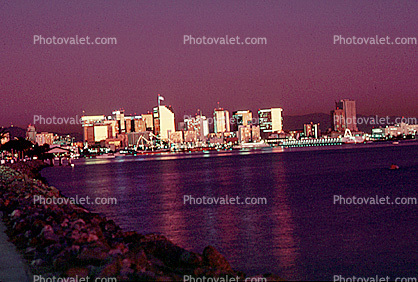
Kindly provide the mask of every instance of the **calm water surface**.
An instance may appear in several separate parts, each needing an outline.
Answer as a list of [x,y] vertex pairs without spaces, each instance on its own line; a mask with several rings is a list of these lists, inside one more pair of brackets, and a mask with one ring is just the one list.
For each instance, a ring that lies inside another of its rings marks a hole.
[[[333,275],[341,275],[345,277],[362,276],[418,277],[418,218],[417,205],[357,205],[333,205],[333,198],[335,194],[347,197],[389,196],[393,199],[397,197],[417,197],[418,179],[418,145],[377,145],[338,146],[324,148],[294,149],[283,152],[279,149],[251,152],[205,153],[144,157],[123,157],[110,160],[79,160],[74,167],[52,167],[42,171],[50,184],[60,189],[66,196],[115,197],[118,201],[118,205],[90,205],[89,209],[101,213],[114,220],[126,230],[133,230],[143,233],[161,233],[177,244],[192,251],[201,252],[205,246],[212,245],[222,252],[235,268],[251,274],[270,272],[276,273],[289,280],[332,280]],[[183,195],[191,195],[195,197],[263,197],[267,199],[267,205],[188,205],[183,203]],[[394,162],[402,168],[394,171],[387,168]]]

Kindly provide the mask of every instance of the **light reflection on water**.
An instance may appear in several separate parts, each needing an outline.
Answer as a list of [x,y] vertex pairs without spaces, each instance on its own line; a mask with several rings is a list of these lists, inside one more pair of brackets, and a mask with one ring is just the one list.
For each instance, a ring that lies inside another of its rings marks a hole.
[[[292,153],[282,153],[283,149],[263,150],[244,152],[217,152],[177,155],[148,156],[79,161],[73,169],[66,167],[47,168],[43,173],[50,183],[60,188],[67,196],[116,197],[119,201],[117,206],[95,206],[89,207],[113,219],[126,230],[135,230],[141,233],[159,232],[177,244],[190,250],[201,252],[206,245],[213,245],[223,253],[235,268],[254,274],[272,272],[290,280],[315,279],[331,279],[334,273],[348,276],[353,273],[365,274],[408,275],[417,269],[417,254],[407,255],[408,250],[418,248],[414,235],[418,235],[416,227],[403,226],[402,222],[416,222],[418,216],[403,207],[392,208],[335,206],[332,202],[332,194],[339,193],[353,195],[372,193],[395,195],[394,184],[403,186],[402,193],[416,192],[413,180],[418,176],[417,148],[377,148],[316,150],[303,149]],[[183,205],[183,195],[215,197],[266,197],[268,205]],[[397,172],[396,178],[386,167],[395,159],[403,170]],[[394,265],[393,257],[400,259],[405,263],[401,271]],[[393,236],[399,238],[397,248],[391,246]],[[380,238],[379,244],[370,244],[376,237]],[[371,255],[363,262],[366,253]],[[391,250],[391,254],[385,253],[385,249]]]

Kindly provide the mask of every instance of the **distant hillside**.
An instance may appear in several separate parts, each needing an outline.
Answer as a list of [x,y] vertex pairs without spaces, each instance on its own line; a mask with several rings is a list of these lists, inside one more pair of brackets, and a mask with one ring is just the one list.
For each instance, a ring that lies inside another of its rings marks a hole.
[[5,129],[10,133],[10,139],[19,138],[17,137],[26,138],[26,130],[22,128],[18,127],[9,127]]
[[[74,141],[78,142],[76,141],[78,141],[82,142],[83,140],[83,134],[79,132],[71,132],[67,134],[75,138]],[[65,134],[59,133],[57,134],[62,135],[63,135]]]
[[331,126],[331,118],[330,114],[320,113],[313,113],[315,114],[310,114],[295,116],[284,116],[283,118],[283,122],[284,130],[288,131],[289,130],[303,130],[303,125],[311,122],[320,124],[320,130],[323,132],[327,131]]

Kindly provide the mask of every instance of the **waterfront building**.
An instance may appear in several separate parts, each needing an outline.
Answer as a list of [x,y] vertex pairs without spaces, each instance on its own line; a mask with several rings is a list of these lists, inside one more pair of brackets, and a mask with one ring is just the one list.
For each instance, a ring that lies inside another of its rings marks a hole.
[[184,131],[184,142],[189,143],[196,143],[198,139],[198,136],[197,131],[191,130],[186,130],[188,131]]
[[339,132],[344,132],[346,128],[353,132],[357,132],[358,130],[357,124],[356,107],[356,101],[347,99],[343,99],[335,103],[335,110],[331,112],[332,120],[333,130]]
[[299,130],[292,130],[290,131],[289,132],[289,139],[298,140],[299,140],[303,132]]
[[144,131],[153,131],[154,127],[153,120],[153,114],[148,112],[147,114],[142,114],[142,118],[145,122],[146,130]]
[[241,111],[237,111],[233,112],[233,116],[231,122],[231,131],[238,131],[239,126],[247,126],[252,124],[252,112],[249,110],[239,110]]
[[304,137],[313,138],[319,138],[320,136],[319,124],[313,124],[312,122],[309,124],[304,124]]
[[260,130],[260,126],[256,125],[251,125],[251,138],[253,142],[257,142],[261,140]]
[[163,106],[159,105],[161,106],[154,107],[153,111],[154,125],[154,133],[158,136],[163,140],[168,141],[170,132],[175,132],[175,116],[173,111],[171,107],[168,107],[164,105]]
[[224,143],[230,143],[237,144],[238,142],[237,132],[224,132],[223,135]]
[[224,108],[217,108],[215,109],[214,110],[214,133],[218,133],[229,132],[230,130],[230,126],[229,113],[228,111],[223,109]]
[[239,143],[245,142],[243,143],[252,142],[257,142],[261,140],[260,131],[260,127],[256,125],[249,125],[243,126],[245,125],[240,125],[238,128],[237,135],[237,139]]
[[269,136],[270,134],[275,133],[279,133],[283,132],[283,119],[282,115],[283,109],[281,108],[272,108],[268,109],[261,109],[258,111],[259,117],[259,124],[262,137],[265,138]]
[[[127,145],[126,134],[122,134],[117,138],[108,138],[103,141],[102,139],[101,144],[101,146],[104,147],[108,148],[112,151],[114,151],[119,148],[124,147],[126,143]],[[104,146],[102,145],[103,143],[104,145]]]
[[381,127],[379,128],[373,128],[372,131],[371,138],[376,139],[385,139],[386,137],[385,128],[381,128]]
[[103,115],[99,115],[95,116],[82,116],[81,118],[83,130],[83,141],[84,143],[93,144],[95,143],[95,139],[94,134],[95,133],[94,126],[97,125],[101,125],[103,124],[105,120],[105,116]]
[[129,116],[125,116],[125,133],[132,132],[132,131],[135,132],[135,124],[132,124],[132,121],[134,121],[134,118]]
[[36,143],[36,130],[34,125],[29,124],[27,128],[26,135],[26,139],[34,143]]
[[[6,132],[4,136],[2,136],[4,137],[0,139],[0,145],[2,145],[10,141],[10,133],[8,132]],[[36,136],[35,138],[35,143],[36,141]]]
[[85,144],[92,145],[98,142],[103,141],[108,138],[115,138],[118,132],[119,132],[118,127],[116,120],[113,120],[111,116],[107,117],[103,115],[98,115],[94,116],[84,116],[81,118],[82,122],[83,132],[83,141]]
[[177,131],[173,132],[170,132],[169,135],[169,139],[170,143],[180,144],[183,143],[183,131]]
[[60,136],[56,135],[54,139],[53,145],[64,146],[71,146],[75,143],[74,139],[76,138],[69,136],[71,135]]
[[253,139],[251,138],[252,134],[251,126],[247,126],[241,125],[238,128],[237,135],[239,144],[240,143],[244,142],[247,143],[249,142]]
[[345,115],[343,110],[341,109],[336,109],[332,111],[331,110],[332,126],[332,130],[335,132],[344,132],[346,127],[345,120]]
[[209,122],[206,118],[205,116],[203,120],[202,119],[201,135],[200,137],[201,139],[202,140],[208,136],[209,132]]
[[43,144],[52,145],[54,141],[54,135],[55,134],[46,132],[36,133],[36,143],[40,146],[45,145]]
[[90,130],[89,134],[91,139],[88,140],[90,144],[91,143],[99,142],[111,137],[109,133],[109,126],[104,124],[102,125],[93,125],[95,126],[91,127],[92,133]]
[[201,115],[197,115],[193,117],[184,118],[184,129],[190,131],[195,131],[197,134],[197,138],[200,140],[204,139],[209,133],[209,124],[207,119],[206,116]]
[[116,122],[116,128],[119,134],[125,133],[126,131],[125,123],[125,119],[124,110],[116,110],[112,112],[113,116],[113,120],[117,121]]
[[209,143],[214,144],[223,144],[224,142],[224,138],[223,133],[209,133],[208,137]]
[[125,123],[126,133],[135,132],[142,132],[146,131],[146,124],[145,120],[143,120],[142,116],[125,116]]
[[411,125],[404,123],[401,123],[390,126],[386,126],[386,129],[385,127],[384,132],[385,136],[391,137],[395,137],[405,135],[403,136],[410,135],[417,135],[418,129],[418,125]]

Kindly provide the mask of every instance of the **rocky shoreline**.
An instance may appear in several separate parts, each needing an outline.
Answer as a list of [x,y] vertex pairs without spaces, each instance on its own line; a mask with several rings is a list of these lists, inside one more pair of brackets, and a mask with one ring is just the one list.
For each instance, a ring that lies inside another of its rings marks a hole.
[[[22,253],[27,261],[34,275],[41,275],[45,277],[89,277],[93,278],[102,277],[114,277],[121,281],[182,281],[185,274],[194,277],[239,277],[242,282],[246,277],[244,273],[233,269],[225,258],[212,246],[207,246],[201,254],[188,251],[170,242],[166,237],[154,234],[143,235],[131,231],[125,232],[111,220],[71,203],[60,205],[48,205],[34,204],[33,199],[35,195],[46,197],[63,197],[59,190],[36,178],[40,178],[40,170],[47,165],[39,161],[32,161],[8,166],[0,166],[0,209],[3,213],[3,219],[8,229],[7,233],[10,239]],[[271,275],[265,275],[268,281],[279,281],[278,277]]]

